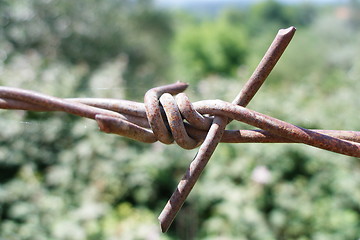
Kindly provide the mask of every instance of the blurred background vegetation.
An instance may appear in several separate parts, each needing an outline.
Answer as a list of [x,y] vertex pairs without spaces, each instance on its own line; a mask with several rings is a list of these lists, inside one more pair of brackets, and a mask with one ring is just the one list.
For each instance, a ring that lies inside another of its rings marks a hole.
[[[99,132],[95,122],[61,113],[40,113],[0,110],[0,240],[41,239],[79,240],[84,239],[266,239],[323,240],[360,238],[360,160],[302,145],[288,144],[220,144],[207,168],[168,233],[161,235],[157,217],[196,152],[159,144],[147,145]],[[250,104],[249,108],[307,128],[360,130],[357,112],[360,105],[360,1],[334,1],[328,4],[306,1],[289,4],[271,0],[258,2],[233,1],[227,2],[196,2],[179,5],[142,0],[72,1],[40,0],[1,0],[0,5],[0,85],[25,88],[60,97],[109,97],[140,101],[148,88],[179,80],[191,83],[188,94],[193,101],[216,98],[231,101],[251,74],[267,49],[279,28],[286,28],[293,25],[298,29],[294,39],[266,83]],[[234,123],[234,128],[252,128],[240,123]]]

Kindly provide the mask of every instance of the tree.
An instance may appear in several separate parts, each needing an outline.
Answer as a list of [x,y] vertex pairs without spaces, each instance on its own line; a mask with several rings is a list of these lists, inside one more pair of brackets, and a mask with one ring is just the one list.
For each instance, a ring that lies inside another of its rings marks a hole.
[[[168,15],[152,6],[151,1],[144,0],[130,1],[113,0],[103,2],[82,0],[78,1],[39,1],[35,0],[27,1],[22,0],[18,1],[5,1],[0,11],[2,18],[2,31],[5,41],[12,45],[11,52],[7,55],[11,57],[15,52],[23,53],[34,49],[47,59],[60,59],[66,63],[77,64],[85,64],[94,71],[105,62],[115,59],[121,56],[128,61],[125,73],[125,88],[131,89],[126,95],[131,98],[138,97],[143,94],[144,90],[156,82],[165,79],[167,75],[168,51],[164,51],[169,44],[172,34],[172,27]],[[85,77],[79,84],[79,90],[86,87],[89,78]]]

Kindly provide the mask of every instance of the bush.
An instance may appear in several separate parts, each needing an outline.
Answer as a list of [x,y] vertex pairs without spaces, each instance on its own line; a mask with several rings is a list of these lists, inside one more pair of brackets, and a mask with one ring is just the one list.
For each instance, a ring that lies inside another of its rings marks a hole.
[[180,30],[174,41],[174,60],[177,67],[177,77],[194,83],[201,79],[210,75],[235,76],[238,69],[245,61],[246,55],[246,33],[242,27],[233,25],[227,19],[221,18],[215,21],[204,22],[195,25],[187,26]]

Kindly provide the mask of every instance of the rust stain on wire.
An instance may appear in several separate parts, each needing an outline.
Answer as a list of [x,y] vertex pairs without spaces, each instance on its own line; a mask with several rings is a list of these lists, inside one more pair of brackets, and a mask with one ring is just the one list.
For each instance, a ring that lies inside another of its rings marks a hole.
[[[230,143],[301,143],[326,150],[354,157],[360,157],[360,132],[356,131],[328,130],[309,130],[257,112],[249,109],[245,108],[254,96],[272,70],[290,42],[295,32],[295,27],[280,30],[253,74],[232,103],[219,100],[207,100],[191,103],[188,97],[182,92],[189,86],[185,83],[179,82],[151,89],[145,94],[144,103],[114,99],[88,98],[79,98],[63,99],[27,90],[0,86],[0,108],[34,111],[61,111],[96,120],[101,131],[121,135],[145,143],[152,143],[159,141],[165,144],[171,144],[175,142],[184,149],[192,149],[200,146],[197,154],[161,213],[159,219],[162,231],[167,231],[202,172],[219,142]],[[226,125],[233,120],[240,121],[259,128],[255,130],[225,130]]]

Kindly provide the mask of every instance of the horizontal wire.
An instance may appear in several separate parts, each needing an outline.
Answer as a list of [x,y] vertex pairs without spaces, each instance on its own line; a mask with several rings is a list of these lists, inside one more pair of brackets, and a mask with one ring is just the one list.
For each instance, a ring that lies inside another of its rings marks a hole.
[[[145,103],[123,100],[100,98],[83,98],[63,99],[16,88],[0,87],[0,108],[7,109],[13,109],[37,111],[63,111],[83,117],[87,117],[96,120],[102,131],[117,134],[143,142],[150,143],[154,142],[158,140],[150,128],[146,115]],[[284,131],[286,135],[264,130],[226,130],[220,142],[229,143],[294,143],[305,142],[298,139],[297,134],[308,135],[307,137],[312,136],[314,132],[322,135],[316,135],[320,139],[315,143],[316,147],[325,148],[331,151],[333,144],[337,150],[333,151],[342,153],[349,150],[350,145],[357,146],[345,155],[357,156],[358,146],[356,143],[349,143],[348,141],[360,143],[360,132],[356,131],[330,130],[307,130],[296,126],[297,135],[293,133],[294,125],[289,125],[290,129]],[[181,111],[181,116],[187,116],[191,113],[197,116],[202,116],[202,120],[196,119],[189,120],[185,118],[191,124],[185,123],[186,133],[196,142],[192,148],[198,146],[205,138],[212,119],[203,116],[202,114],[221,115],[245,122],[251,125],[264,129],[263,125],[265,120],[276,121],[278,125],[284,126],[288,126],[286,122],[261,114],[245,108],[238,107],[229,103],[218,100],[207,100],[196,102],[191,104],[185,94],[181,93],[176,96],[176,101]],[[331,137],[331,141],[326,136],[324,141],[331,142],[331,147],[320,146],[325,135]],[[345,141],[339,141],[338,139],[346,140],[345,147],[348,150],[342,150]],[[232,107],[237,109],[227,110]],[[170,124],[176,130],[176,126]],[[289,137],[289,133],[294,134]],[[352,150],[356,154],[351,154]]]

